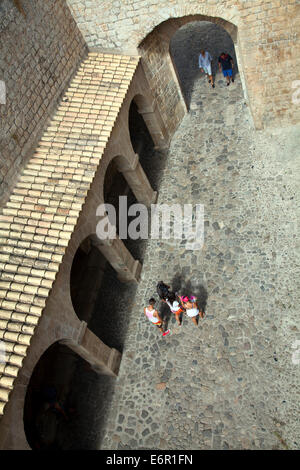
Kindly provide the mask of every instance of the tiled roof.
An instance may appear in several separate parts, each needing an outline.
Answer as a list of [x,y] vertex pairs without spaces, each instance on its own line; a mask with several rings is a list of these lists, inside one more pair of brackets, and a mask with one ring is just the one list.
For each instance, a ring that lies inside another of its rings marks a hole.
[[67,246],[115,122],[140,58],[134,57],[90,52],[80,66],[42,138],[37,149],[27,165],[0,217],[0,415],[2,415],[17,376],[38,323]]

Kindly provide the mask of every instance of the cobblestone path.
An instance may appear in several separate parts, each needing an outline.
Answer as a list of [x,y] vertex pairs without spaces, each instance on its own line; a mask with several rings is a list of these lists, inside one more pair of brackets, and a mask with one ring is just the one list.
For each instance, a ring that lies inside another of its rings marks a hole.
[[[119,315],[128,320],[121,367],[108,408],[105,429],[97,430],[104,404],[97,406],[97,375],[85,390],[87,402],[92,395],[93,426],[87,421],[84,447],[99,446],[104,449],[272,449],[299,448],[299,370],[293,348],[300,339],[297,290],[299,286],[299,257],[296,251],[297,220],[299,216],[296,191],[299,186],[299,167],[296,163],[298,130],[294,127],[278,130],[260,132],[253,130],[249,110],[244,100],[239,74],[234,84],[226,88],[224,78],[217,73],[215,90],[211,89],[204,78],[194,70],[193,87],[190,98],[190,109],[173,138],[160,183],[158,203],[203,204],[205,213],[205,244],[201,251],[186,250],[186,240],[150,240],[146,242],[141,284],[136,288],[128,288],[129,307],[123,299]],[[173,318],[168,318],[172,334],[164,338],[143,317],[143,307],[150,296],[155,295],[155,283],[161,279],[172,284],[175,289],[188,290],[199,295],[207,313],[196,328],[186,316],[180,329]],[[190,43],[190,58],[199,49],[193,34]]]

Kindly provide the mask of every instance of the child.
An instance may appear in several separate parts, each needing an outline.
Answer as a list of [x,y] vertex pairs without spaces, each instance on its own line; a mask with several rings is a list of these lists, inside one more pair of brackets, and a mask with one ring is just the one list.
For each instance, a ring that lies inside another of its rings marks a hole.
[[193,323],[194,323],[196,327],[198,324],[198,319],[199,313],[202,319],[204,315],[199,309],[197,305],[196,300],[197,300],[195,296],[191,296],[190,298],[187,296],[181,296],[180,299],[182,307],[184,308],[188,317],[192,318]]
[[149,299],[149,304],[148,306],[144,308],[144,313],[146,317],[153,325],[156,325],[162,334],[164,336],[168,335],[170,332],[169,328],[167,331],[163,332],[162,325],[162,320],[159,315],[158,311],[156,310],[154,306],[156,302],[154,298]]
[[166,303],[167,303],[170,308],[171,312],[175,315],[176,320],[178,324],[178,326],[181,326],[182,325],[181,314],[184,310],[181,308],[179,303],[176,299],[176,297],[174,293],[170,293],[170,294],[166,300],[162,300]]

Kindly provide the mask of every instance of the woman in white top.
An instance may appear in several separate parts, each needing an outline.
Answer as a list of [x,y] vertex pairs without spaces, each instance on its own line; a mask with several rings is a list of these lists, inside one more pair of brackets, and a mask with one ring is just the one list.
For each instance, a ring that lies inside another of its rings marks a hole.
[[185,310],[188,317],[192,318],[193,323],[197,326],[198,325],[199,315],[200,315],[202,319],[204,315],[200,310],[196,302],[196,298],[194,296],[190,298],[186,296],[182,296],[180,297],[181,303],[182,305]]
[[182,324],[182,320],[181,315],[183,311],[179,303],[176,299],[176,297],[174,293],[170,293],[170,294],[166,300],[162,300],[166,303],[167,303],[170,308],[171,311],[175,316],[178,326],[181,326]]
[[170,333],[170,332],[169,328],[168,330],[164,332],[162,326],[162,320],[159,315],[158,311],[154,307],[156,302],[154,298],[149,299],[149,304],[148,306],[144,308],[144,312],[145,316],[153,325],[157,326],[160,331],[164,337]]

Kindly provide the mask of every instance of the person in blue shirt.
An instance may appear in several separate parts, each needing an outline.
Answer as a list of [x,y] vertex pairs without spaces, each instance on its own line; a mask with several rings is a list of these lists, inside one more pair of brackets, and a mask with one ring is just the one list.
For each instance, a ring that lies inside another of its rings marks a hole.
[[215,87],[213,79],[211,63],[212,61],[212,57],[209,52],[203,49],[200,51],[199,60],[199,67],[203,73],[204,71],[208,77],[208,82],[211,83],[212,88],[216,88]]
[[234,80],[233,73],[234,63],[232,57],[228,54],[224,52],[222,52],[218,59],[219,69],[220,72],[223,71],[223,74],[227,81],[227,86],[231,85],[230,84],[230,79],[234,84]]

